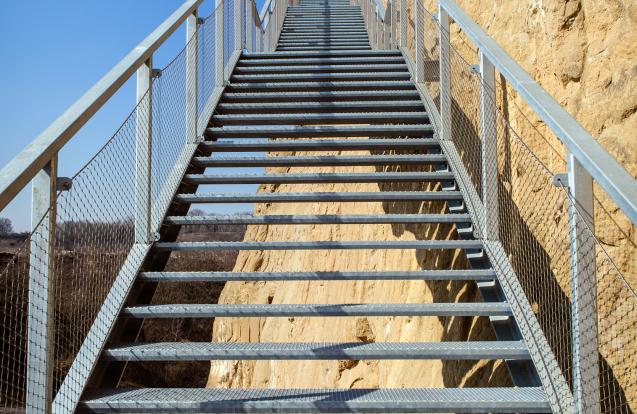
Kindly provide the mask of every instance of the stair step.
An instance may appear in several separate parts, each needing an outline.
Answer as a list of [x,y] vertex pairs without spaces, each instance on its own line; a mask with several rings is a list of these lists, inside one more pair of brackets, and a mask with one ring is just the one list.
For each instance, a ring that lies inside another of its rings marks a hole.
[[468,214],[389,214],[367,215],[267,215],[263,216],[253,215],[222,215],[200,216],[166,216],[164,223],[170,225],[207,225],[230,224],[276,224],[280,225],[289,224],[385,224],[444,223],[467,223],[472,221]]
[[430,201],[434,200],[445,201],[462,199],[461,193],[457,191],[387,191],[385,192],[303,192],[299,193],[287,192],[242,194],[238,193],[220,194],[179,194],[175,195],[175,201],[187,203],[265,203],[276,202],[280,203],[289,202],[356,202],[360,201],[369,202],[394,201]]
[[267,67],[271,65],[285,67],[315,65],[329,65],[336,66],[340,65],[373,66],[381,66],[385,64],[397,64],[404,65],[404,60],[402,56],[359,57],[344,57],[310,57],[298,58],[276,59],[240,59],[237,65],[237,68]]
[[391,136],[410,137],[421,137],[433,135],[433,129],[431,125],[427,124],[407,124],[405,125],[380,125],[334,126],[278,126],[256,127],[239,127],[207,128],[205,134],[206,138],[298,138],[325,137],[387,137]]
[[208,157],[194,157],[192,161],[194,165],[202,167],[239,167],[283,166],[376,166],[393,164],[408,165],[415,165],[446,164],[447,160],[444,154],[420,154],[418,155],[373,155],[369,156],[363,155],[346,156],[340,155],[306,156],[264,156],[242,157],[220,157],[216,156]]
[[211,124],[219,126],[234,125],[307,125],[317,124],[319,125],[334,124],[370,124],[409,123],[414,124],[426,122],[430,119],[426,112],[352,112],[342,112],[340,113],[299,113],[277,114],[215,114],[211,120]]
[[310,80],[316,82],[329,82],[334,81],[338,82],[345,81],[398,81],[411,79],[411,74],[406,70],[401,72],[391,72],[369,73],[365,72],[355,73],[308,73],[286,74],[270,74],[232,75],[231,82],[245,83],[254,82],[280,82],[284,83],[306,81]]
[[452,172],[424,172],[406,173],[400,172],[396,173],[390,172],[382,173],[312,173],[290,174],[189,174],[184,177],[184,182],[199,184],[292,184],[319,183],[360,183],[401,182],[436,182],[444,180],[454,180],[455,178]]
[[314,52],[242,52],[242,59],[286,59],[291,57],[302,58],[331,57],[359,57],[363,56],[368,57],[391,56],[398,56],[402,58],[402,55],[400,51],[388,50],[375,50],[371,51],[336,51]]
[[235,73],[247,74],[268,73],[275,73],[288,74],[296,72],[301,73],[337,72],[358,72],[375,71],[382,72],[387,71],[391,72],[396,71],[405,71],[409,69],[406,64],[378,64],[374,65],[308,65],[286,66],[270,66],[248,67],[239,67],[235,68]]
[[439,141],[431,138],[423,139],[395,139],[344,139],[340,140],[326,139],[296,140],[297,139],[285,140],[249,140],[249,139],[237,141],[204,141],[199,146],[209,151],[220,152],[248,152],[291,151],[331,151],[335,150],[342,151],[373,150],[411,150],[418,149],[439,148]]
[[280,113],[286,114],[295,113],[328,113],[337,111],[342,112],[346,111],[351,112],[378,112],[383,111],[388,112],[413,111],[424,111],[424,107],[421,101],[416,100],[410,101],[395,101],[388,100],[384,101],[335,102],[301,102],[279,103],[266,102],[260,103],[221,103],[217,105],[216,112],[220,114],[253,113],[261,113],[265,112],[269,114]]
[[512,412],[535,413],[552,413],[543,389],[536,387],[518,388],[419,388],[373,389],[328,389],[324,388],[308,389],[301,388],[283,389],[249,388],[245,389],[209,388],[149,388],[133,389],[119,388],[100,391],[89,396],[80,403],[80,407],[96,413],[164,413],[168,412],[191,413],[274,413],[397,413],[508,413]]
[[342,46],[344,47],[289,47],[277,48],[277,50],[282,51],[314,51],[335,50],[371,50],[371,46],[362,46],[348,47]]
[[315,280],[328,281],[349,281],[382,280],[392,281],[403,280],[448,281],[493,281],[496,277],[495,271],[488,269],[473,269],[463,270],[456,269],[452,270],[425,270],[403,271],[359,271],[355,272],[347,271],[285,272],[139,272],[139,279],[150,282],[193,282],[260,281],[311,281]]
[[300,82],[278,83],[269,83],[265,82],[261,83],[232,83],[225,88],[230,92],[253,92],[261,91],[265,92],[280,91],[296,91],[303,92],[329,90],[327,91],[348,90],[370,90],[374,91],[381,90],[399,90],[403,89],[410,90],[415,90],[415,86],[413,82],[406,80],[399,80],[395,81],[345,81],[323,82]]
[[247,93],[224,93],[222,100],[225,102],[263,102],[267,103],[278,102],[294,102],[311,100],[317,102],[347,102],[351,100],[368,100],[372,101],[382,99],[391,99],[402,100],[412,98],[412,99],[421,97],[416,89],[411,90],[358,91],[336,91],[332,92],[320,91],[314,91],[310,92],[306,91],[289,92],[285,93],[281,92]]
[[524,360],[531,359],[523,341],[471,341],[469,342],[389,342],[367,343],[356,342],[348,343],[304,343],[300,342],[280,343],[254,343],[250,342],[238,343],[190,342],[137,343],[105,349],[102,354],[102,359],[118,361],[177,361],[218,360],[331,360],[335,359],[364,360],[415,359],[470,360],[493,359]]
[[277,49],[288,48],[307,48],[320,47],[333,48],[352,47],[356,48],[369,47],[371,43],[367,40],[317,40],[300,42],[292,41],[283,41],[283,40],[278,43]]
[[206,318],[229,317],[340,317],[363,316],[426,316],[449,317],[474,316],[508,316],[512,315],[510,307],[507,303],[496,302],[490,303],[479,302],[475,303],[437,303],[415,304],[266,304],[179,304],[136,306],[123,308],[122,316],[133,318]]
[[277,50],[284,51],[315,51],[338,50],[371,50],[371,46],[328,46],[330,47],[324,46],[317,46],[295,47],[291,47],[286,46],[282,47],[278,47]]
[[478,250],[482,248],[482,243],[478,240],[413,240],[409,241],[297,241],[291,242],[283,241],[259,242],[156,242],[153,247],[157,251],[198,251],[221,250],[336,250],[408,250],[412,249],[421,250],[439,250],[449,249]]
[[296,42],[319,41],[367,41],[368,43],[369,39],[368,36],[363,34],[321,34],[309,35],[287,34],[282,34],[279,39],[280,42],[288,42],[292,43]]

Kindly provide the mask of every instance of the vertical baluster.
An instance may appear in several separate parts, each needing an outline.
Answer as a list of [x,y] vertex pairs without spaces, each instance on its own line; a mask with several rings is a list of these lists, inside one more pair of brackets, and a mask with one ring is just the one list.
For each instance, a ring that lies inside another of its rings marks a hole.
[[416,70],[416,82],[420,83],[424,83],[424,5],[420,4],[416,1],[414,2],[416,23],[415,21],[415,26]]
[[225,22],[224,13],[224,0],[219,0],[218,8],[215,17],[216,30],[215,39],[215,65],[216,85],[220,87],[225,85],[224,60],[224,20]]
[[499,240],[498,198],[497,177],[498,177],[497,158],[496,100],[495,91],[495,70],[493,65],[485,55],[480,50],[480,68],[481,84],[480,93],[482,160],[482,189],[484,209],[483,222],[483,237],[488,240]]
[[400,42],[399,44],[401,48],[407,47],[407,20],[408,20],[406,8],[406,0],[399,0],[400,14]]
[[393,0],[389,3],[391,8],[390,11],[390,45],[389,45],[391,49],[397,49],[396,28],[397,21],[396,17],[397,13],[397,9],[395,0]]
[[57,153],[49,162],[32,180],[32,199],[30,253],[28,296],[28,326],[26,404],[27,414],[50,414],[53,394],[53,370],[54,358],[53,354],[54,314],[54,276],[53,272],[56,214],[56,197]]
[[254,10],[254,0],[247,0],[248,4],[246,8],[247,13],[246,20],[246,47],[249,52],[254,52],[254,35],[255,31],[254,16],[255,15]]
[[596,270],[595,245],[592,234],[594,227],[594,210],[593,181],[591,176],[573,155],[568,155],[568,168],[569,190],[572,198],[569,213],[571,247],[572,299],[573,365],[573,387],[576,412],[584,414],[600,414],[599,370],[598,361]]
[[152,149],[152,56],[147,61],[143,63],[137,71],[137,99],[136,122],[136,145],[135,192],[136,196],[135,211],[135,243],[148,243],[150,239],[151,179]]
[[440,27],[439,31],[440,51],[439,65],[440,83],[440,103],[441,125],[441,140],[452,140],[451,109],[451,73],[450,50],[450,23],[448,13],[440,6],[439,11]]
[[197,111],[198,89],[198,76],[197,72],[198,62],[198,37],[197,33],[198,27],[198,13],[196,10],[187,18],[186,29],[186,40],[187,44],[186,57],[186,130],[188,142],[196,142],[197,136],[197,121],[198,115]]
[[233,12],[234,18],[234,49],[235,51],[243,49],[242,35],[243,21],[243,4],[244,0],[234,0],[233,2],[234,8]]

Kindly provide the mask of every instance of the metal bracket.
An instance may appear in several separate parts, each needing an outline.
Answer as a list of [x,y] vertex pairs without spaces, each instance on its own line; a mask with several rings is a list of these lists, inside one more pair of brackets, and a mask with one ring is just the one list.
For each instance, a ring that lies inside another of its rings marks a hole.
[[152,69],[151,72],[151,77],[154,78],[160,78],[162,75],[162,70],[160,69]]
[[156,231],[154,231],[149,234],[150,243],[151,242],[156,242],[160,240],[160,233]]
[[57,177],[56,182],[56,190],[60,192],[63,191],[69,191],[72,187],[72,179],[68,177]]
[[470,66],[470,70],[472,73],[481,74],[480,65],[476,64]]
[[431,20],[435,22],[438,22],[438,24],[440,20],[438,15],[439,14],[435,13],[431,15]]
[[557,173],[559,174],[555,174],[552,178],[552,182],[553,186],[558,187],[568,188],[569,187],[568,180],[568,173]]
[[202,25],[204,24],[206,19],[202,17],[198,17],[197,19],[197,23],[198,25]]
[[196,136],[195,139],[195,143],[201,143],[205,141],[205,137],[202,135],[198,136]]

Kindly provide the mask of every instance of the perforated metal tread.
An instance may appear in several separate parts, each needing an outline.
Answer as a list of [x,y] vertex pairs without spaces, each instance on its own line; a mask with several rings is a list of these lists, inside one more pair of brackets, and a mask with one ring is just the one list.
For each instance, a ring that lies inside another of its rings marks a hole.
[[285,183],[292,184],[315,183],[367,183],[390,182],[426,182],[446,180],[454,180],[455,176],[450,172],[434,172],[402,173],[329,173],[277,174],[189,174],[184,177],[184,181],[189,183],[206,184],[258,184],[275,183],[280,184]]
[[298,193],[286,192],[264,193],[265,192],[242,194],[233,193],[225,194],[177,194],[174,199],[179,202],[192,203],[264,203],[275,202],[279,203],[292,202],[335,202],[382,201],[434,201],[462,200],[462,194],[457,191],[402,191],[400,192],[314,192]]
[[[388,64],[405,64],[403,56],[354,57],[350,56],[328,57],[317,57],[296,58],[288,58],[270,59],[266,58],[260,59],[240,59],[237,64],[237,68],[243,69],[257,67],[278,66],[282,65],[289,66],[326,65],[357,65]],[[321,33],[313,35],[306,36],[327,36]],[[344,34],[348,36],[351,34]]]
[[138,343],[108,348],[103,351],[102,358],[110,360],[125,361],[184,361],[207,360],[323,360],[344,359],[359,360],[420,359],[465,360],[496,359],[523,360],[531,358],[523,341],[471,341],[469,342],[376,342],[371,343],[355,342],[333,343],[313,343],[291,342],[287,343],[223,342],[189,342]]
[[405,81],[397,80],[395,81],[346,81],[288,82],[264,82],[242,83],[232,83],[225,87],[230,92],[251,91],[249,92],[264,91],[309,91],[314,90],[318,91],[323,90],[370,90],[374,91],[379,90],[408,90],[415,89],[414,83],[410,81]]
[[194,413],[400,413],[506,413],[514,412],[529,413],[551,413],[550,407],[541,388],[415,388],[393,389],[199,389],[178,388],[164,389],[159,388],[103,390],[82,401],[81,408],[97,413],[163,413],[167,412]]
[[274,113],[248,114],[216,114],[211,118],[211,123],[215,125],[290,125],[298,124],[300,125],[317,124],[385,124],[394,122],[397,123],[418,123],[427,122],[429,118],[426,112],[388,112],[383,114],[371,112],[364,112],[360,113],[350,112],[320,113],[298,113],[278,114]]
[[360,316],[511,316],[511,310],[507,303],[499,302],[477,302],[468,303],[378,304],[250,304],[179,304],[153,305],[126,307],[122,312],[122,316],[140,318],[204,318],[227,317],[337,317]]
[[286,241],[258,242],[156,242],[153,247],[156,251],[186,251],[209,250],[321,250],[325,249],[340,250],[376,249],[380,250],[409,249],[425,250],[430,249],[458,249],[473,250],[482,249],[482,242],[478,240],[407,240],[405,241]]
[[345,112],[356,113],[365,112],[378,113],[379,111],[394,112],[408,111],[413,112],[419,111],[423,113],[424,109],[422,102],[414,100],[410,101],[406,100],[402,101],[388,100],[384,101],[378,100],[379,101],[343,102],[292,102],[286,103],[282,102],[274,103],[269,102],[255,103],[241,103],[223,102],[218,105],[216,110],[218,114],[241,113],[259,113],[280,114]]
[[[387,64],[383,62],[383,64],[371,65],[373,64],[363,65],[356,65],[348,64],[336,65],[332,64],[316,65],[262,66],[240,66],[235,69],[235,73],[247,74],[266,73],[279,73],[286,74],[292,72],[306,72],[310,73],[323,72],[345,72],[380,71],[407,71],[408,67],[405,63],[391,64]],[[329,39],[332,37],[327,37],[324,39]],[[423,103],[416,101],[421,105]]]
[[409,124],[405,125],[371,125],[349,126],[297,126],[293,125],[283,126],[251,127],[241,127],[207,128],[205,135],[211,138],[287,138],[300,137],[304,138],[315,137],[342,137],[393,136],[407,137],[408,136],[421,137],[433,135],[433,129],[431,125],[427,124]]
[[331,281],[384,280],[415,280],[438,281],[493,281],[496,276],[494,271],[489,269],[472,269],[470,270],[429,270],[407,271],[328,271],[306,272],[174,272],[167,271],[159,272],[140,272],[139,277],[143,281],[163,282],[161,281],[184,282],[249,281],[310,281],[314,280]]
[[348,156],[342,155],[320,155],[298,156],[228,156],[194,157],[192,161],[194,165],[205,167],[238,166],[246,167],[251,166],[369,166],[395,164],[412,165],[446,164],[447,160],[446,156],[438,154],[418,154],[416,155],[352,155]]
[[335,140],[331,139],[311,140],[298,139],[294,140],[278,140],[274,141],[265,139],[244,139],[237,141],[226,140],[208,141],[201,142],[200,146],[209,150],[220,152],[238,152],[243,151],[247,152],[270,151],[325,151],[329,150],[352,151],[356,150],[385,149],[402,150],[419,149],[440,148],[439,141],[431,138],[420,139],[416,138],[410,139],[351,139]]
[[224,93],[223,98],[223,102],[291,102],[301,100],[323,101],[345,101],[353,99],[362,100],[376,100],[385,98],[392,99],[400,99],[419,98],[419,92],[415,89],[412,90],[389,90],[355,91],[335,91],[331,92],[319,91],[294,91],[285,93],[283,92],[267,92],[253,93],[249,91],[241,93]]
[[185,216],[166,216],[164,224],[181,225],[239,224],[370,224],[427,223],[467,223],[472,221],[468,214],[402,214],[354,215],[266,215],[262,216],[256,215],[222,215],[200,216],[191,215]]

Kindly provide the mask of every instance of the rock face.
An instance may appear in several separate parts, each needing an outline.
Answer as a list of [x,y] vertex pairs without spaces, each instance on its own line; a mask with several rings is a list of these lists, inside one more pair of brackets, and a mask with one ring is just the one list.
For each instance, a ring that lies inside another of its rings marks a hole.
[[[458,4],[516,60],[615,157],[635,176],[637,170],[637,1],[515,0],[505,2],[493,0],[457,0]],[[506,367],[490,362],[390,361],[295,361],[249,362],[213,362],[207,386],[249,387],[363,387],[500,385],[507,382]],[[216,319],[213,330],[213,341],[431,341],[493,338],[487,321],[470,318],[285,318],[247,319]],[[317,282],[294,282],[228,283],[221,294],[220,303],[329,303],[467,301],[480,300],[474,284],[407,282]],[[237,261],[235,271],[379,270],[388,269],[405,270],[465,266],[464,257],[407,251],[386,251],[280,252],[242,252]],[[318,225],[314,226],[250,226],[245,240],[387,240],[455,237],[455,229],[443,226],[397,226]],[[509,124],[552,172],[563,172],[565,149],[516,94],[507,88],[498,98],[499,107]],[[601,205],[608,211],[596,210],[597,236],[632,286],[637,286],[637,236],[631,222],[598,190]],[[304,214],[430,212],[440,211],[440,206],[430,204],[323,203],[308,205],[257,205],[256,214]],[[615,326],[626,346],[637,338],[627,321],[628,316],[635,317],[634,299],[614,282],[600,280],[600,287],[606,288],[605,303],[600,304],[600,317],[617,320]],[[622,352],[604,363],[610,364],[630,406],[637,409],[637,387],[634,376],[635,354],[623,361]],[[386,191],[373,184],[351,185],[297,185],[263,186],[260,191]],[[528,173],[524,164],[513,157],[500,167],[500,174],[510,173],[513,178],[502,180],[514,203],[522,198],[515,185]],[[534,212],[527,202],[527,210],[519,213],[526,220],[542,226],[553,219],[564,230],[564,205],[555,204],[556,218]],[[452,42],[470,63],[475,63],[475,51],[462,42],[463,34],[452,24]],[[559,277],[557,289],[569,294],[568,280],[552,262],[551,267]],[[539,206],[548,184],[537,182],[531,190]],[[316,172],[371,171],[365,168],[315,168]],[[436,10],[436,1],[424,0],[428,11]],[[543,312],[542,302],[531,299],[534,309]],[[549,252],[548,241],[539,237],[538,244]],[[393,187],[394,190],[415,190],[423,187]],[[300,172],[292,167],[275,172]],[[529,232],[535,234],[537,229],[531,226]]]

